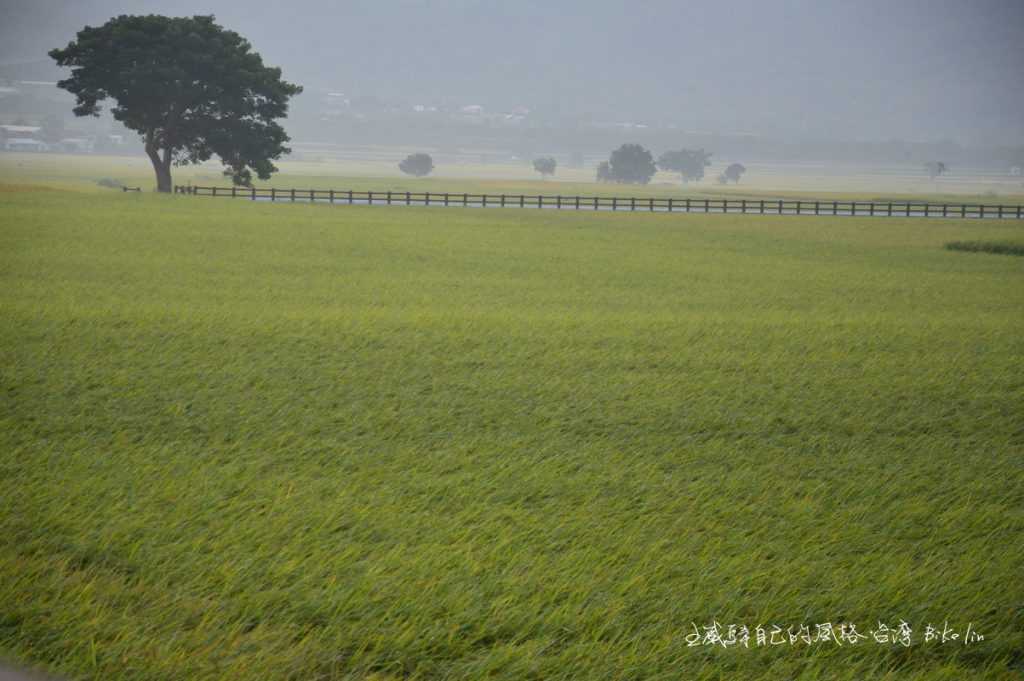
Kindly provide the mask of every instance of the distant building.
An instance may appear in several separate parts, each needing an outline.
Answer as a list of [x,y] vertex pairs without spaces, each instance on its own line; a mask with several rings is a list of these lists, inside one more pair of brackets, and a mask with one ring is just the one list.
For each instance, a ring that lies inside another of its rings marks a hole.
[[35,152],[45,152],[49,150],[49,146],[44,142],[30,138],[10,138],[5,141],[3,146],[6,151]]
[[59,150],[66,153],[91,153],[94,149],[95,145],[93,139],[83,138],[64,138],[56,145]]
[[38,126],[12,125],[0,125],[0,129],[6,136],[11,137],[30,138],[40,136],[42,132],[42,128]]

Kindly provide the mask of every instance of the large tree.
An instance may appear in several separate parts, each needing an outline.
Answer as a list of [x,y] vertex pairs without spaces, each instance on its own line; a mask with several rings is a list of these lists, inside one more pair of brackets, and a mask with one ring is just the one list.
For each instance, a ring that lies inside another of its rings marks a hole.
[[705,176],[705,168],[711,165],[711,160],[712,153],[706,152],[702,148],[693,150],[685,149],[666,151],[659,158],[657,164],[659,168],[665,171],[679,173],[684,184],[690,181],[699,182]]
[[172,18],[158,15],[124,16],[115,17],[100,27],[85,27],[66,48],[49,51],[58,65],[72,68],[70,77],[57,84],[77,97],[74,113],[79,116],[98,116],[101,102],[110,97],[117,103],[110,110],[115,119],[140,134],[156,174],[158,191],[168,192],[172,189],[171,166],[200,163],[218,155],[235,184],[249,185],[254,171],[260,179],[268,179],[276,169],[271,161],[288,152],[288,136],[276,120],[286,116],[289,97],[301,92],[301,87],[282,80],[280,68],[267,67],[245,38],[216,24],[213,16]]

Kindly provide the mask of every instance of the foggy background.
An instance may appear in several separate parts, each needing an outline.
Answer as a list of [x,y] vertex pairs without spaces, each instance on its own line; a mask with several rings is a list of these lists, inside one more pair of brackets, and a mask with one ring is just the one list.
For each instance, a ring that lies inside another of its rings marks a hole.
[[855,0],[693,2],[568,0],[381,0],[273,2],[262,0],[155,1],[151,0],[0,0],[0,80],[49,82],[62,76],[45,51],[65,44],[86,24],[97,25],[120,13],[215,14],[220,24],[246,36],[268,64],[282,67],[285,79],[305,86],[285,124],[295,142],[432,144],[441,147],[469,143],[530,154],[542,149],[578,154],[603,152],[627,140],[661,147],[703,144],[721,152],[761,157],[924,158],[931,156],[1012,159],[1024,143],[1024,1]]

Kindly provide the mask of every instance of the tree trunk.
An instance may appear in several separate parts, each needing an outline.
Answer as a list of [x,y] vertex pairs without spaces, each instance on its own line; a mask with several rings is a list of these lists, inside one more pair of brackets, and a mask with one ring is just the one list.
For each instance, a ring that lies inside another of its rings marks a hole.
[[149,142],[146,146],[146,152],[150,159],[156,175],[158,192],[169,193],[172,191],[172,178],[170,169],[171,163],[171,155],[170,150],[165,149],[162,158],[157,147],[153,143]]

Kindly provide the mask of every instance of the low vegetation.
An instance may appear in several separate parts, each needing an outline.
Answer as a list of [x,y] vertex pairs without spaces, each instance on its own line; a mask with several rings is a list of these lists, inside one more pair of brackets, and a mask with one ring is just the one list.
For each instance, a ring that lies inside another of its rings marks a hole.
[[1024,242],[1002,241],[978,241],[954,241],[945,244],[945,248],[949,250],[990,253],[1008,255],[1024,256]]
[[[18,188],[0,192],[0,347],[3,387],[0,420],[0,654],[73,678],[126,679],[762,679],[1009,679],[1018,674],[1024,641],[1024,476],[1022,469],[1024,270],[1009,258],[951,258],[940,246],[952,240],[1007,241],[1020,236],[1017,223],[617,214],[275,205],[150,194],[100,193]],[[915,644],[687,646],[693,625],[855,623],[861,632],[904,620],[914,628]],[[923,643],[924,626],[946,623],[962,632],[970,622],[986,639],[973,645]]]

